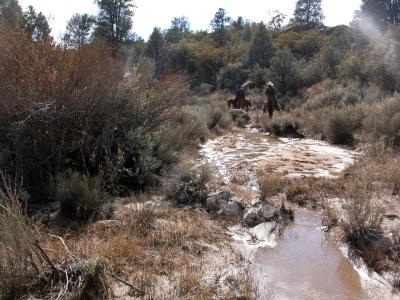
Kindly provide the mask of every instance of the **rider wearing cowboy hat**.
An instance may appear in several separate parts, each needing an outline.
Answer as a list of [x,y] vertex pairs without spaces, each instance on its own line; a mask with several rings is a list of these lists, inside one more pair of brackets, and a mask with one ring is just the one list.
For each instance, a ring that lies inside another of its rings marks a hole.
[[270,118],[274,117],[273,116],[273,113],[275,109],[279,111],[280,111],[280,109],[278,105],[277,97],[277,93],[274,87],[274,85],[270,80],[267,84],[267,88],[265,92],[265,94],[267,98],[263,108],[264,114],[267,110]]

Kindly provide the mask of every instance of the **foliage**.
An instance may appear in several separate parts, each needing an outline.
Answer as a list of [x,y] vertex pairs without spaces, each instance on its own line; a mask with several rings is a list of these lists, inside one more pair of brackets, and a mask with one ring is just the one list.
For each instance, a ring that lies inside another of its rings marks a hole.
[[384,142],[389,145],[398,146],[400,145],[400,112],[399,95],[395,95],[395,96],[388,98],[372,107],[370,107],[363,122],[365,128],[376,140],[383,139]]
[[23,20],[23,26],[29,37],[34,41],[42,41],[50,39],[50,28],[46,18],[41,12],[37,14],[33,7],[29,6],[27,11],[24,13]]
[[231,110],[230,113],[233,120],[239,127],[244,127],[248,124],[249,124],[251,119],[250,115],[242,110],[237,109],[235,110]]
[[387,28],[391,24],[400,24],[400,4],[398,1],[386,0],[382,0],[378,1],[374,0],[362,0],[361,9],[357,13],[356,17],[363,22],[372,22],[382,30]]
[[133,0],[120,0],[116,1],[112,0],[95,0],[98,6],[100,11],[97,17],[97,26],[95,30],[95,36],[98,38],[104,39],[110,43],[114,47],[119,47],[120,44],[126,41],[130,38],[129,32],[132,26],[132,22],[131,18],[134,14],[133,9],[134,7]]
[[274,10],[271,15],[270,20],[267,25],[270,30],[275,34],[279,33],[282,30],[283,24],[287,16],[281,12],[277,10]]
[[224,8],[219,8],[219,9],[215,14],[215,15],[210,24],[213,30],[213,33],[214,39],[218,47],[220,47],[224,46],[227,42],[227,23],[229,23],[231,19],[227,14],[227,13]]
[[345,111],[342,110],[332,111],[324,128],[324,134],[330,143],[335,144],[352,145],[354,140],[353,134],[355,129],[353,124],[351,123],[351,119]]
[[294,14],[294,18],[292,21],[295,25],[302,29],[320,29],[323,25],[323,21],[324,17],[322,11],[321,0],[297,0],[295,9]]
[[105,203],[105,196],[101,191],[101,182],[100,178],[90,178],[87,176],[75,172],[69,175],[68,174],[58,175],[55,180],[54,195],[56,200],[61,203],[61,214],[66,217],[79,221],[86,221],[94,218],[100,214],[102,205]]
[[267,29],[264,23],[261,22],[258,26],[257,30],[254,36],[251,44],[249,50],[249,61],[250,66],[258,65],[263,68],[269,66],[270,60],[274,54],[275,50],[274,46],[272,42],[272,35]]
[[260,196],[262,200],[267,200],[268,197],[272,197],[283,191],[284,183],[283,179],[279,176],[270,174],[263,174],[258,177],[258,183],[260,190]]
[[168,179],[165,184],[167,195],[170,199],[175,201],[181,205],[194,205],[199,204],[204,205],[207,199],[208,195],[208,190],[206,184],[209,179],[209,172],[207,168],[203,167],[198,174],[193,170],[186,166],[175,168],[174,173]]
[[188,20],[187,17],[183,16],[181,17],[176,17],[172,19],[171,23],[171,27],[166,31],[165,38],[168,43],[174,43],[172,44],[179,42],[185,35],[186,34],[190,32],[190,25]]
[[156,66],[156,75],[160,75],[164,70],[166,62],[166,46],[164,37],[160,29],[156,27],[157,28],[154,28],[152,33],[149,38],[145,52],[146,55],[151,58],[154,59]]
[[0,2],[0,26],[4,26],[12,29],[17,27],[19,26],[22,19],[23,15],[21,8],[17,0],[3,0],[1,1]]
[[86,44],[90,41],[89,37],[92,29],[96,21],[95,17],[91,16],[87,14],[76,14],[71,17],[67,24],[66,31],[63,38],[64,42],[70,47],[77,49]]
[[219,88],[223,89],[227,89],[234,90],[244,82],[248,79],[248,74],[241,63],[236,63],[232,64],[229,64],[225,67],[220,70],[218,76],[218,84]]
[[288,90],[292,90],[295,89],[298,82],[298,78],[299,74],[296,61],[294,57],[289,48],[286,47],[282,50],[278,50],[275,56],[271,59],[271,63],[270,70],[273,75],[273,80],[278,86],[280,90],[282,96],[284,96]]
[[7,197],[9,198],[0,200],[0,247],[2,250],[2,254],[0,257],[0,275],[2,279],[0,282],[0,299],[13,299],[21,297],[27,291],[27,287],[31,284],[39,271],[37,261],[33,260],[36,258],[34,246],[38,238],[37,228],[26,215],[18,199],[11,197]]

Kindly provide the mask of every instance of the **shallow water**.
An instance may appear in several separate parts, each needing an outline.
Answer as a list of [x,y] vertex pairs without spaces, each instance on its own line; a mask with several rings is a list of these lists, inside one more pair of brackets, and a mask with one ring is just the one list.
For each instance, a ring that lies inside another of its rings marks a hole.
[[[237,244],[252,262],[251,267],[260,292],[260,299],[392,299],[389,286],[379,283],[380,279],[374,279],[367,273],[352,265],[337,245],[327,240],[321,228],[321,216],[316,213],[298,209],[295,213],[295,221],[285,229],[277,241],[275,233],[269,235],[271,224],[262,224],[252,229],[236,226],[230,229],[230,233]],[[273,139],[265,134],[252,130],[248,130],[240,133],[223,136],[207,142],[199,152],[203,157],[200,163],[207,163],[217,178],[229,186],[238,174],[244,181],[239,185],[253,198],[258,195],[257,172],[275,173],[291,177],[302,177],[307,176],[335,178],[351,164],[359,153],[318,141],[307,139]]]
[[364,293],[359,275],[350,263],[343,255],[337,246],[327,240],[320,229],[321,223],[321,217],[310,212],[298,210],[294,222],[285,229],[275,248],[259,248],[255,254],[252,266],[254,277],[258,285],[261,299],[364,299],[368,296]]

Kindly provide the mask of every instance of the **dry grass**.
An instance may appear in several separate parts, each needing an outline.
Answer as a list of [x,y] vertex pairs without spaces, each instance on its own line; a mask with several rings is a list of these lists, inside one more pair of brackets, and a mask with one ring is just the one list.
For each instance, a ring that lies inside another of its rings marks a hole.
[[[66,242],[71,251],[82,257],[104,257],[110,262],[114,270],[126,278],[146,294],[146,297],[159,298],[161,294],[157,283],[162,277],[168,280],[168,295],[165,299],[183,298],[188,299],[209,299],[215,296],[216,291],[215,282],[202,280],[202,261],[208,250],[207,244],[217,245],[228,238],[222,229],[209,222],[207,214],[199,210],[184,210],[173,208],[160,209],[148,204],[131,203],[121,210],[115,221],[102,221],[88,226],[80,232],[65,236]],[[55,240],[48,240],[46,246],[51,252],[54,259],[62,259],[66,252]]]
[[259,122],[261,126],[264,131],[269,132],[277,136],[300,137],[303,135],[297,131],[301,128],[300,123],[301,119],[290,113],[277,113],[272,120],[265,114],[260,117]]
[[260,195],[261,199],[265,200],[268,198],[276,195],[283,191],[284,185],[284,180],[281,176],[273,174],[263,174],[258,176],[258,183],[260,191]]
[[295,203],[301,206],[307,206],[318,207],[323,206],[323,199],[328,196],[333,195],[339,194],[342,189],[342,187],[338,181],[330,179],[324,178],[306,177],[308,178],[294,178],[285,180],[285,186],[284,190],[288,201]]

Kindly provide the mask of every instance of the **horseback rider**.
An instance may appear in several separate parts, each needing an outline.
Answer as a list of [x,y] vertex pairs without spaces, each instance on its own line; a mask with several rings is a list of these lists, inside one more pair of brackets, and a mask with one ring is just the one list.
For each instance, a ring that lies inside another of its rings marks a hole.
[[273,116],[273,113],[275,109],[279,111],[280,111],[280,109],[278,105],[277,97],[277,93],[272,82],[268,82],[266,92],[265,90],[265,94],[267,98],[264,104],[263,110],[264,112],[264,114],[267,110],[270,118],[274,117]]
[[245,90],[241,87],[243,86],[239,86],[237,89],[236,95],[234,103],[234,108],[236,109],[240,109],[245,99]]

